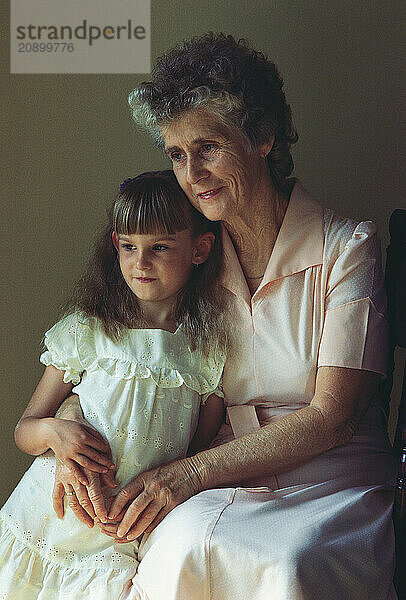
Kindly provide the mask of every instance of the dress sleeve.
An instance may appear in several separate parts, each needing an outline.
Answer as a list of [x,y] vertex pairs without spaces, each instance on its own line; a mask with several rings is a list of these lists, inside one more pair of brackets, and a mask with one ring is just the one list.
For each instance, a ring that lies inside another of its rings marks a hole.
[[217,385],[217,387],[213,390],[203,394],[201,397],[201,404],[203,405],[207,401],[208,397],[214,394],[221,398],[225,398],[224,392],[223,389],[222,380],[221,378]]
[[377,227],[371,222],[361,222],[355,227],[350,238],[341,242],[342,248],[337,257],[333,259],[328,267],[325,303],[325,316],[317,366],[338,366],[373,371],[385,375],[388,343],[388,331],[386,315],[386,298],[381,265],[380,245],[377,236]]
[[84,369],[79,359],[77,348],[77,330],[78,320],[77,315],[68,315],[55,324],[52,328],[45,333],[44,339],[44,343],[46,350],[40,357],[40,362],[47,366],[52,365],[58,369],[65,372],[62,380],[66,383],[73,382],[75,385],[79,383]]

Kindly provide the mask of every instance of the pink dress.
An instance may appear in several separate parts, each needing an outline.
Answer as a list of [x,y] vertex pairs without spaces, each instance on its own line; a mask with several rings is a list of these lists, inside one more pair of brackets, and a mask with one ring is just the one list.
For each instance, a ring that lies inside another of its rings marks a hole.
[[[255,481],[245,480],[238,487],[203,491],[173,510],[141,544],[139,551],[140,562],[132,591],[122,597],[140,600],[363,600],[392,600],[396,598],[392,583],[394,560],[393,526],[391,517],[394,471],[391,449],[387,440],[385,420],[376,397],[351,441],[324,454],[289,472]],[[322,207],[296,182],[278,237],[261,284],[252,298],[230,239],[224,230],[226,264],[224,286],[234,294],[234,312],[238,330],[238,344],[227,361],[224,373],[224,393],[235,430],[252,427],[253,404],[261,424],[268,423],[309,404],[315,391],[316,370],[320,366],[335,366],[368,370],[385,374],[387,324],[385,317],[385,297],[376,228],[372,222],[353,223]],[[218,437],[217,444],[233,438],[228,418]]]

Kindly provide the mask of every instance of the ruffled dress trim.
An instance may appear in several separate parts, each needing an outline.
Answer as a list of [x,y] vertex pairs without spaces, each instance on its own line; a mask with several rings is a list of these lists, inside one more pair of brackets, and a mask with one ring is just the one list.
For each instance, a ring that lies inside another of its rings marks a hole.
[[81,377],[81,372],[78,372],[76,369],[69,366],[66,360],[59,356],[55,349],[44,352],[40,357],[40,362],[46,366],[52,365],[59,370],[64,371],[63,381],[66,383],[70,383],[71,382],[75,385],[79,384]]
[[[214,392],[222,398],[221,378],[225,357],[219,353],[213,358],[198,356],[188,348],[186,339],[181,327],[174,333],[156,329],[129,330],[123,342],[117,343],[107,338],[97,325],[88,324],[78,320],[74,321],[74,315],[70,315],[58,323],[44,335],[47,349],[40,357],[40,361],[47,366],[52,365],[64,372],[64,382],[78,384],[84,371],[102,370],[110,377],[125,380],[134,378],[143,379],[151,378],[159,388],[176,388],[184,384],[205,398]],[[200,365],[198,371],[196,372],[196,365]],[[154,346],[159,346],[158,352]]]
[[8,527],[6,523],[0,516],[0,564],[2,575],[0,579],[0,600],[22,600],[26,598],[41,600],[108,600],[119,597],[124,583],[134,575],[136,565],[125,568],[113,568],[105,569],[87,565],[79,569],[61,564],[54,558],[48,559],[42,556],[38,548],[29,546],[28,541],[20,541]]

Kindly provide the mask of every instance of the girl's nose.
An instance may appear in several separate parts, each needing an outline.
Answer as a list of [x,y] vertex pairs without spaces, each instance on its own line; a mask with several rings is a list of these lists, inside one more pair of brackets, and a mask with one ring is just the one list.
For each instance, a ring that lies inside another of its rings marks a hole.
[[189,158],[188,160],[186,169],[187,169],[186,175],[188,184],[193,185],[197,183],[200,180],[206,177],[210,173],[204,165],[202,161],[196,158]]
[[151,262],[150,257],[149,257],[147,252],[138,250],[137,252],[136,261],[136,268],[139,270],[143,270],[147,269],[151,267]]

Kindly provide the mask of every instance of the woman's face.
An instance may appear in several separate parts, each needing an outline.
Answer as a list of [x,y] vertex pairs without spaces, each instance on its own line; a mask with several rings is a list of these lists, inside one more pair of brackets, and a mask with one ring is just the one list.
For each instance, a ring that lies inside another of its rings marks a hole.
[[188,112],[169,125],[161,127],[166,152],[172,161],[173,169],[179,183],[194,206],[209,219],[214,221],[221,220],[227,221],[238,215],[244,215],[249,211],[253,194],[260,190],[269,176],[269,172],[265,157],[272,144],[249,151],[245,138],[238,132],[225,126],[216,116],[206,110],[198,109]]

